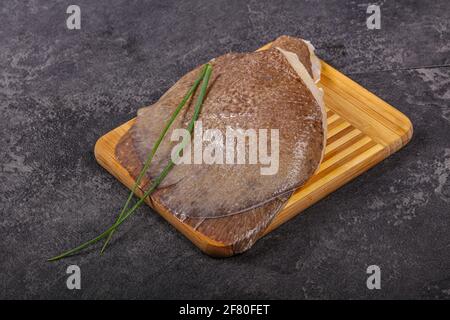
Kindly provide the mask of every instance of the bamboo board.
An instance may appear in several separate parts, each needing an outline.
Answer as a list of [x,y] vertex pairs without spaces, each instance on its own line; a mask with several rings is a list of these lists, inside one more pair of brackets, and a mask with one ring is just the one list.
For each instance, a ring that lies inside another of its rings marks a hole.
[[[327,113],[328,128],[326,152],[318,171],[307,183],[293,194],[284,207],[275,217],[262,236],[267,234],[294,217],[313,204],[375,165],[408,143],[412,136],[413,129],[410,120],[403,114],[326,63],[322,61],[322,71],[320,85],[324,90],[324,97]],[[99,164],[107,170],[131,190],[134,180],[115,158],[115,148],[120,139],[132,126],[134,118],[124,124],[102,136],[95,145],[95,156]],[[230,256],[234,254],[233,246],[215,241],[174,217],[170,212],[156,206],[155,210],[204,252],[213,256]],[[150,199],[146,199],[146,203],[153,207]],[[137,193],[140,197],[142,193],[138,189]],[[268,48],[269,44],[259,50]]]

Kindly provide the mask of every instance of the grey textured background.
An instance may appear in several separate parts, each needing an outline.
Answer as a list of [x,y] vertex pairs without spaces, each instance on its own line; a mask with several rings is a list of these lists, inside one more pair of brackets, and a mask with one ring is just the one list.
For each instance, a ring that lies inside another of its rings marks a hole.
[[[0,298],[344,298],[450,298],[450,2],[446,0],[432,1],[381,1],[382,30],[368,30],[365,23],[368,2],[348,1],[119,1],[17,1],[1,1],[0,8],[0,215]],[[313,41],[321,57],[408,115],[414,123],[415,133],[412,142],[399,152],[309,209],[260,241],[248,253],[228,259],[214,259],[204,255],[159,216],[144,208],[120,230],[105,256],[99,256],[97,247],[75,257],[54,263],[46,263],[45,259],[97,234],[112,223],[127,194],[127,190],[95,162],[92,148],[100,136],[134,116],[138,108],[152,103],[182,75],[193,67],[215,56],[231,51],[251,51],[282,34],[296,35]],[[82,273],[82,290],[67,291],[65,269],[70,264],[80,265]],[[79,4],[82,12],[82,29],[75,32],[66,28],[66,9],[69,4]],[[382,290],[366,289],[366,266],[377,263],[382,269]]]

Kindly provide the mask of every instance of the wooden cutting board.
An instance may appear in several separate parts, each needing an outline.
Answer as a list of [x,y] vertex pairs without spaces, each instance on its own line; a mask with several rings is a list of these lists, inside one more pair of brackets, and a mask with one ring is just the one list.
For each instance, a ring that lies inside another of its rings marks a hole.
[[[320,85],[324,90],[324,98],[327,111],[328,128],[326,152],[318,171],[307,183],[293,194],[284,207],[275,217],[262,236],[269,233],[313,204],[356,177],[398,150],[409,142],[412,136],[413,129],[410,120],[403,114],[326,63],[322,61],[322,71]],[[132,119],[101,137],[95,145],[95,156],[99,164],[107,170],[126,186],[131,189],[134,184],[134,180],[115,158],[115,148],[120,139],[130,128],[136,119]],[[235,253],[231,245],[218,242],[208,237],[192,227],[182,222],[169,212],[162,208],[154,207],[156,211],[204,252],[214,256],[230,256]],[[146,198],[146,203],[152,207],[151,200]],[[269,48],[269,44],[258,50],[263,50]],[[137,193],[140,197],[143,193],[138,189]]]

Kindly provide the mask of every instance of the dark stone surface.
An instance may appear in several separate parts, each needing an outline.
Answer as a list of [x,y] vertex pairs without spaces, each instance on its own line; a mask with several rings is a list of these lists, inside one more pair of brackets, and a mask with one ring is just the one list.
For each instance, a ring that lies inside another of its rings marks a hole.
[[[367,2],[349,1],[126,1],[75,1],[82,10],[82,30],[67,30],[65,23],[67,6],[74,1],[15,1],[0,2],[0,112],[0,298],[374,298],[450,298],[450,1],[381,1],[381,30],[368,30],[365,25]],[[225,52],[253,50],[282,34],[297,35],[313,41],[321,57],[408,115],[414,123],[415,133],[412,142],[402,150],[312,207],[259,242],[246,254],[227,259],[213,259],[204,255],[159,216],[144,208],[124,226],[104,256],[98,256],[98,248],[56,263],[46,263],[45,259],[97,234],[112,223],[128,191],[95,162],[92,148],[97,138],[135,115],[136,109],[153,102],[184,73],[198,64]],[[70,264],[80,265],[82,273],[82,290],[66,290],[66,267]],[[366,266],[378,264],[382,271],[382,290],[366,289]]]

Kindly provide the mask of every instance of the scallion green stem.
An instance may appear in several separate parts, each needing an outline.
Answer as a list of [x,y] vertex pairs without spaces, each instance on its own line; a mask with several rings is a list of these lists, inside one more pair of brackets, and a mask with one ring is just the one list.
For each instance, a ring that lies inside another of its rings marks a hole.
[[[84,243],[77,247],[49,259],[47,261],[55,261],[70,256],[99,241],[106,237],[134,213],[144,202],[147,197],[152,194],[174,166],[175,164],[171,158],[168,163],[161,173],[154,181],[151,186],[135,204],[132,208],[125,213],[109,228],[98,236]],[[192,133],[195,123],[200,113],[204,98],[206,94],[208,84],[212,71],[211,65],[207,64],[206,66],[200,94],[199,95],[195,107],[193,116],[188,126],[187,130]],[[179,157],[181,151],[184,149],[186,143],[180,144],[176,153]]]

